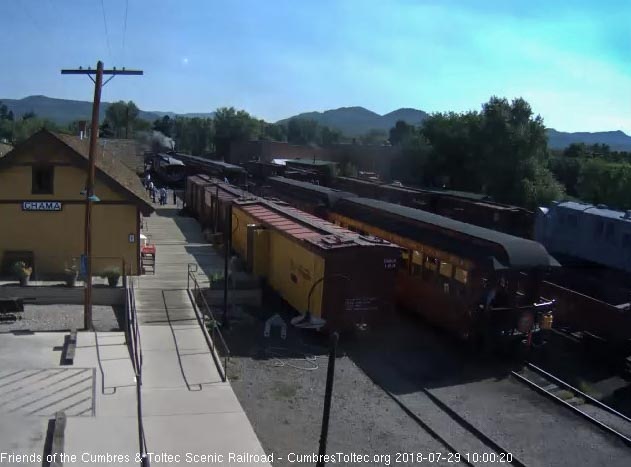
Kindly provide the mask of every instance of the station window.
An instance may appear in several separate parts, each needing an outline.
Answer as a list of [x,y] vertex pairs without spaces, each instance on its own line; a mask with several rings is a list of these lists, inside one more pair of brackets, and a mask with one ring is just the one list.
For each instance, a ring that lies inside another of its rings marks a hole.
[[32,194],[53,194],[54,176],[54,168],[51,166],[34,166],[32,169]]

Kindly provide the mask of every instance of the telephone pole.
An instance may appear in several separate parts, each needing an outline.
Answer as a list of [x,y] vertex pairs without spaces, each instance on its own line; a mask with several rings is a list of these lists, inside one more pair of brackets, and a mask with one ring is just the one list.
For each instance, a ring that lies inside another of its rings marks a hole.
[[[96,70],[79,68],[80,69],[62,69],[60,74],[71,74],[86,75],[95,83],[89,149],[89,161],[85,197],[84,256],[86,275],[84,295],[84,326],[86,330],[92,330],[93,326],[92,319],[92,260],[91,229],[91,214],[93,202],[98,200],[94,193],[94,184],[96,153],[99,123],[99,113],[102,87],[117,75],[143,75],[143,71],[139,70],[114,69],[104,70],[103,61],[98,61]],[[103,84],[103,75],[112,75],[106,80]],[[125,275],[125,270],[120,272]],[[91,76],[96,75],[96,79]]]

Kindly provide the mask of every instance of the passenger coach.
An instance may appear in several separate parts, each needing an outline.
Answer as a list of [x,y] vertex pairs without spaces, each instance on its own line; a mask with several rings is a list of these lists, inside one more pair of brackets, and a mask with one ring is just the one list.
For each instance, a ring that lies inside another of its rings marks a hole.
[[401,305],[422,315],[432,322],[448,329],[463,338],[474,342],[496,340],[504,337],[523,336],[530,340],[533,331],[551,326],[552,302],[541,298],[540,291],[544,271],[559,264],[540,243],[465,223],[416,209],[365,198],[344,198],[337,201],[329,215],[329,220],[363,235],[377,236],[403,247],[404,251],[397,278],[397,298]]

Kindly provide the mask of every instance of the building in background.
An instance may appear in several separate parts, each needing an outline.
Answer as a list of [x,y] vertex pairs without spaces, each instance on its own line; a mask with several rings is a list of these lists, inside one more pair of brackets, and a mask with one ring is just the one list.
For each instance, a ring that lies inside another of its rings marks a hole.
[[[78,262],[84,249],[85,213],[85,190],[87,175],[89,140],[81,137],[58,134],[42,130],[17,146],[0,160],[0,217],[2,224],[0,231],[0,246],[1,272],[6,275],[15,261],[23,260],[33,267],[33,278],[44,279],[62,275],[67,267]],[[139,248],[140,214],[148,215],[153,209],[137,174],[125,165],[110,149],[114,147],[100,144],[97,152],[94,193],[100,199],[92,207],[92,237],[93,269],[95,276],[108,269],[115,268],[131,274],[138,274],[140,257]]]

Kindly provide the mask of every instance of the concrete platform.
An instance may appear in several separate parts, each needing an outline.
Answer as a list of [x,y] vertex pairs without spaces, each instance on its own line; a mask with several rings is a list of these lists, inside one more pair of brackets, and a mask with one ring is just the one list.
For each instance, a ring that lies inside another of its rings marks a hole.
[[[186,454],[224,454],[227,461],[230,452],[260,455],[265,454],[247,417],[229,384],[222,381],[205,339],[187,289],[187,273],[189,263],[197,267],[196,276],[200,282],[207,283],[209,274],[223,271],[223,257],[211,246],[205,243],[200,229],[195,219],[175,217],[172,209],[159,209],[145,223],[152,242],[156,245],[156,273],[142,276],[135,280],[135,293],[143,353],[143,383],[142,390],[144,423],[148,450],[157,453],[179,454],[183,460]],[[160,465],[175,465],[161,462]]]

